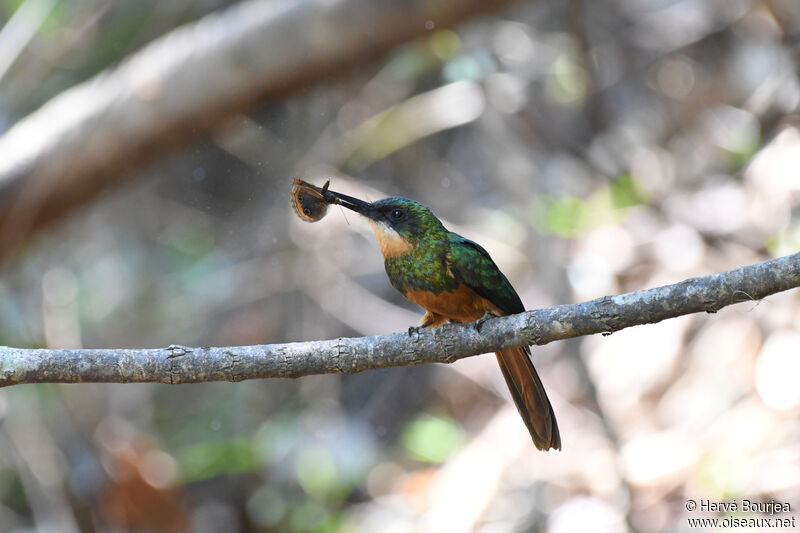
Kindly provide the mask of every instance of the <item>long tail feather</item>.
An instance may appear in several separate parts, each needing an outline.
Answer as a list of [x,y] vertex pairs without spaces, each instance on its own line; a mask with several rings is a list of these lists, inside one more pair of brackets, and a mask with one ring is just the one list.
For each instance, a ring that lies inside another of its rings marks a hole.
[[528,347],[523,347],[496,352],[497,359],[504,377],[520,414],[528,429],[535,445],[539,450],[561,449],[561,440],[554,412],[542,383],[530,359],[530,351]]

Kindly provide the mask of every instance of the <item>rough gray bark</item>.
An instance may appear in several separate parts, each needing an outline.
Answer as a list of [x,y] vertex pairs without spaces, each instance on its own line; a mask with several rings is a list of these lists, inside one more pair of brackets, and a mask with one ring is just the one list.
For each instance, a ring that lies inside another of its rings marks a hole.
[[0,139],[0,257],[6,256],[34,231],[94,197],[98,192],[130,175],[131,171],[210,133],[238,113],[244,112],[265,100],[279,98],[374,57],[403,42],[509,4],[513,0],[453,0],[428,2],[415,0],[250,0],[175,30],[145,47],[116,67],[66,91],[12,127]]
[[0,386],[28,383],[129,382],[159,382],[173,384],[212,381],[238,381],[246,379],[275,377],[294,378],[311,374],[358,372],[371,369],[434,362],[451,362],[465,357],[528,344],[542,345],[557,340],[599,333],[608,334],[629,327],[698,312],[713,313],[728,305],[761,299],[769,295],[800,286],[800,252],[795,254],[710,276],[689,279],[679,283],[576,304],[558,306],[485,321],[479,328],[474,324],[451,324],[427,330],[378,336],[256,346],[191,348],[176,346],[160,349],[103,349],[63,350],[0,348]]

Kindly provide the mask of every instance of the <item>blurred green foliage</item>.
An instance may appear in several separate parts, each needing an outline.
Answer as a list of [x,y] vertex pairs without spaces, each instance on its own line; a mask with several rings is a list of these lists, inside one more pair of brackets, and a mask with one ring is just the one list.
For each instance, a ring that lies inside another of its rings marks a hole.
[[556,198],[544,195],[534,198],[529,213],[531,224],[540,233],[557,235],[566,238],[575,238],[599,226],[606,224],[618,224],[623,221],[629,208],[648,204],[647,195],[630,174],[623,174],[609,184],[599,188],[587,199],[570,196]]
[[191,482],[203,480],[222,475],[243,473],[253,471],[258,465],[250,438],[237,438],[228,440],[209,440],[193,444],[177,450],[176,454],[183,482]]
[[447,460],[465,441],[465,436],[456,421],[448,417],[424,413],[407,424],[401,436],[401,442],[406,453],[415,460],[430,463],[441,463]]

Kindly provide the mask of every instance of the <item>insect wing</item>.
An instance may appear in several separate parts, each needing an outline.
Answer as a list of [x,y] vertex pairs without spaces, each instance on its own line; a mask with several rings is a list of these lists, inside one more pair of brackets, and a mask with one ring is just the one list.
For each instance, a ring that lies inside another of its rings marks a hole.
[[322,189],[307,183],[295,177],[291,192],[291,203],[294,210],[300,219],[310,223],[317,222],[325,216],[329,205],[325,194],[327,191],[328,181]]

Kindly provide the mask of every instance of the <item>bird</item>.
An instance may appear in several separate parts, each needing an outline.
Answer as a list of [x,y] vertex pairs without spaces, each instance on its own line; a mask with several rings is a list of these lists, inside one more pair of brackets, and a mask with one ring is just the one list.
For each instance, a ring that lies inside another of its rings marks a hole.
[[[426,207],[411,199],[394,197],[368,202],[326,189],[325,198],[365,217],[372,228],[383,256],[385,269],[392,286],[412,302],[425,310],[420,327],[429,328],[452,322],[456,323],[479,322],[489,317],[520,313],[525,310],[520,297],[485,249],[475,242],[446,229],[440,220]],[[541,380],[532,362],[530,347],[524,346],[494,352],[513,400],[530,434],[534,445],[540,450],[561,449],[561,439],[554,411]]]

